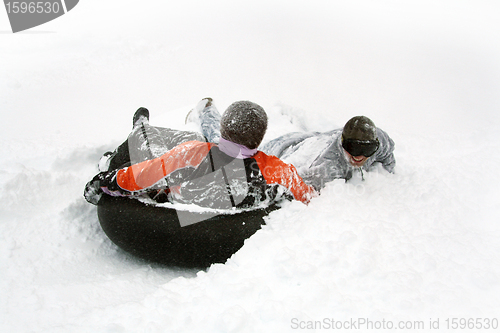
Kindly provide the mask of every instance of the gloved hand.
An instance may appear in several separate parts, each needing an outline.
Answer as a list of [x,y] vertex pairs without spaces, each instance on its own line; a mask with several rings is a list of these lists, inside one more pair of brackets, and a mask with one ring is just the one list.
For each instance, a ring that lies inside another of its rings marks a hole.
[[131,195],[131,192],[121,189],[116,182],[116,176],[119,170],[114,170],[106,172],[102,172],[96,175],[91,181],[87,183],[84,192],[84,196],[87,201],[92,204],[97,205],[103,194],[103,193],[112,196],[126,196]]
[[105,176],[106,172],[102,172],[98,174],[93,178],[93,179],[86,184],[84,192],[84,196],[87,201],[92,204],[97,205],[101,197],[102,197],[103,191],[101,187],[104,179],[105,179]]

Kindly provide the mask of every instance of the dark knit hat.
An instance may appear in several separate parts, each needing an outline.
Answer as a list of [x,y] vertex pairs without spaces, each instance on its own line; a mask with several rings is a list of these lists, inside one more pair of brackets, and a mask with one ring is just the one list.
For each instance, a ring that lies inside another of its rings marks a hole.
[[257,104],[249,101],[238,101],[230,105],[223,114],[221,120],[221,126],[220,130],[222,138],[245,146],[250,149],[254,149],[258,147],[262,140],[266,132],[268,119],[265,110]]
[[377,129],[373,121],[368,118],[364,116],[357,116],[350,119],[344,126],[342,135],[344,139],[358,140],[363,141],[372,141],[377,140]]

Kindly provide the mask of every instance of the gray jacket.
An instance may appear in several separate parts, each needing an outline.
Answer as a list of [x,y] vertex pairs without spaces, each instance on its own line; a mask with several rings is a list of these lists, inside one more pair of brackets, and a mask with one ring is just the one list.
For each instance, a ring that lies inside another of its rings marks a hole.
[[[352,177],[354,169],[359,169],[351,165],[341,144],[342,129],[337,129],[327,132],[290,133],[273,140],[267,143],[260,149],[267,154],[276,156],[286,162],[294,165],[306,183],[312,185],[317,189],[323,188],[326,183],[338,178],[348,180]],[[384,168],[389,172],[393,173],[395,166],[395,160],[393,152],[395,145],[392,139],[382,129],[377,129],[378,138],[380,143],[379,148],[375,154],[368,158],[362,168],[365,172],[373,169],[376,163],[381,163]]]

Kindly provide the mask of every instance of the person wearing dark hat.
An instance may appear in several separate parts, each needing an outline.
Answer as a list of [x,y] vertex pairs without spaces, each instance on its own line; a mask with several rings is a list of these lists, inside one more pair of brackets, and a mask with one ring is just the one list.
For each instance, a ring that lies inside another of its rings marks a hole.
[[102,195],[138,197],[148,197],[157,202],[166,202],[192,204],[210,208],[223,209],[256,207],[286,198],[291,198],[307,203],[317,194],[314,188],[304,183],[293,166],[285,163],[275,156],[270,156],[258,150],[267,129],[267,115],[263,108],[257,104],[249,101],[241,101],[231,104],[221,117],[213,104],[211,98],[204,98],[187,117],[197,120],[203,133],[177,131],[172,129],[149,126],[149,111],[143,107],[136,111],[133,121],[133,129],[127,140],[114,151],[104,155],[100,163],[100,172],[86,186],[84,195],[89,203],[98,204]]
[[285,161],[294,165],[306,183],[312,185],[318,190],[324,187],[326,183],[338,178],[347,180],[353,178],[353,173],[359,171],[363,178],[363,170],[368,171],[372,170],[379,163],[389,172],[393,174],[396,162],[393,154],[395,145],[393,140],[382,130],[376,127],[372,120],[364,116],[357,116],[350,119],[343,128],[321,133],[317,132],[299,132],[286,134],[265,144],[261,149],[268,154],[276,156]]

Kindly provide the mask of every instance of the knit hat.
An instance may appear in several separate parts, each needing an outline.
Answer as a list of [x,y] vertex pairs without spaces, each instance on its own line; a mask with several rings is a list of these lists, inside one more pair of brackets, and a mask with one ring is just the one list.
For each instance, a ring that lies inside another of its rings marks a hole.
[[222,138],[238,144],[243,145],[251,149],[257,148],[262,141],[263,138],[267,129],[267,123],[268,119],[265,110],[257,104],[249,101],[238,101],[230,105],[223,114],[221,120],[221,126],[220,130]]
[[373,121],[368,118],[364,116],[357,116],[350,119],[344,126],[342,135],[344,139],[347,139],[363,141],[372,141],[377,140],[377,129]]

